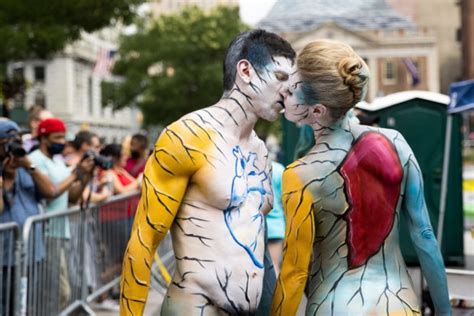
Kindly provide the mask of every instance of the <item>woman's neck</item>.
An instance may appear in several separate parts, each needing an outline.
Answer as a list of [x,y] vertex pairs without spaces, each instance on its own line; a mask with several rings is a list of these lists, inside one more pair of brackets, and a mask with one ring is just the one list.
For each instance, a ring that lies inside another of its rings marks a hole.
[[338,119],[334,120],[325,120],[327,121],[322,120],[318,122],[311,124],[312,128],[313,128],[315,140],[317,145],[319,139],[321,139],[321,137],[337,131],[343,129],[347,129],[348,123],[349,118],[345,115],[344,115]]

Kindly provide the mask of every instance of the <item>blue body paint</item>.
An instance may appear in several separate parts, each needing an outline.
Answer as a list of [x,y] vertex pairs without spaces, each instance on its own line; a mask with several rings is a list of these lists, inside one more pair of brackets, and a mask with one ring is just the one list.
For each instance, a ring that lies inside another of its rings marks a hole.
[[436,309],[436,313],[442,315],[451,315],[449,296],[447,289],[447,281],[445,275],[445,268],[441,253],[431,226],[427,208],[425,203],[422,176],[419,166],[413,155],[411,155],[406,169],[407,175],[407,179],[404,203],[402,207],[408,218],[409,232],[419,259],[423,273],[427,281],[432,299]]
[[[250,152],[246,157],[239,146],[233,147],[233,154],[235,158],[235,174],[232,181],[231,190],[231,198],[228,206],[224,211],[224,217],[226,225],[234,241],[247,252],[253,263],[259,268],[264,268],[263,263],[257,259],[254,253],[257,247],[258,237],[263,229],[264,218],[261,212],[267,192],[264,187],[265,181],[269,181],[268,176],[264,171],[259,170],[256,164],[256,153]],[[235,216],[240,216],[241,209],[250,194],[256,194],[256,198],[259,199],[259,204],[251,218],[251,223],[255,223],[258,227],[254,237],[252,238],[252,242],[246,244],[237,236],[232,227],[232,221]]]

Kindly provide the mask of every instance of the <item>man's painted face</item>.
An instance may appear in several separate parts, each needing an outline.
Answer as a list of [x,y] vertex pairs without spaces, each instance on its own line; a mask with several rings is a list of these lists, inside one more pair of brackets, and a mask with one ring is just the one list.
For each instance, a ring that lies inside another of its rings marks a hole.
[[275,121],[279,116],[279,114],[283,108],[284,93],[288,90],[288,80],[293,68],[292,61],[284,57],[273,57],[271,62],[256,70],[256,74],[250,83],[250,86],[253,93],[252,98],[256,114],[261,118],[270,121]]
[[310,108],[306,105],[303,90],[303,83],[298,72],[293,72],[289,79],[289,86],[288,91],[285,95],[285,110],[284,114],[286,119],[292,122],[299,123],[304,123],[308,117]]

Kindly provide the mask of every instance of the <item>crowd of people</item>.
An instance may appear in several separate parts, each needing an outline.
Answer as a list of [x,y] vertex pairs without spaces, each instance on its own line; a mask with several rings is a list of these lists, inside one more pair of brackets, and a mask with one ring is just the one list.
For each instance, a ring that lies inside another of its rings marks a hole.
[[[71,141],[66,139],[67,131],[65,123],[60,119],[53,116],[50,112],[43,108],[35,106],[29,110],[29,120],[30,132],[24,135],[15,122],[3,117],[0,122],[0,156],[3,173],[0,179],[3,191],[1,203],[1,222],[9,220],[10,208],[21,202],[9,203],[8,198],[12,192],[12,188],[17,187],[14,194],[24,194],[24,189],[20,181],[26,178],[32,183],[39,194],[34,195],[44,206],[44,211],[64,210],[71,206],[76,205],[82,200],[89,198],[91,202],[103,202],[112,195],[135,191],[139,190],[143,172],[149,152],[147,136],[137,133],[130,138],[129,144],[119,144],[115,143],[105,144],[103,138],[89,130],[80,130]],[[20,225],[25,221],[14,218]],[[24,207],[31,211],[32,207]]]
[[[22,229],[29,216],[56,211],[64,211],[73,206],[104,202],[114,195],[139,191],[143,173],[149,152],[147,136],[138,133],[130,137],[122,144],[112,143],[106,144],[100,136],[90,130],[81,130],[71,139],[67,139],[68,131],[64,122],[42,107],[34,106],[29,110],[29,131],[24,132],[17,123],[7,118],[0,118],[0,167],[1,171],[0,184],[0,223],[14,222]],[[34,260],[38,262],[45,258],[45,247],[49,244],[48,256],[51,260],[46,259],[49,274],[59,274],[59,280],[68,279],[67,256],[70,248],[72,225],[68,220],[58,220],[50,228],[45,240],[39,236],[35,240]],[[2,237],[1,250],[3,275],[12,275],[14,258],[11,249],[12,241]],[[67,300],[71,289],[66,281],[64,286],[57,286],[57,292],[49,299],[51,310],[63,306]],[[2,294],[8,290],[6,283],[2,282]],[[2,311],[8,303],[2,301]],[[56,253],[50,253],[52,248]]]

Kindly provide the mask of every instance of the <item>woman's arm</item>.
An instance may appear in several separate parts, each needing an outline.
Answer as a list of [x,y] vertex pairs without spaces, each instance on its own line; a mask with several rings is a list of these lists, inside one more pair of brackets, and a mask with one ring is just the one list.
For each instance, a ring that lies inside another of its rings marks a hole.
[[281,269],[273,299],[271,315],[295,315],[301,300],[306,282],[308,277],[308,269],[312,252],[312,246],[314,238],[314,233],[313,198],[310,192],[304,188],[298,175],[291,169],[286,169],[283,175],[282,184],[282,197],[286,218],[286,230],[283,257]]
[[402,210],[407,216],[410,235],[420,262],[423,274],[427,281],[429,290],[436,310],[436,314],[443,315],[451,315],[451,311],[444,262],[431,225],[424,196],[423,181],[421,170],[411,149],[403,138],[399,136],[401,144],[400,148],[401,154],[407,157],[405,170],[407,177],[406,181],[405,194],[402,206]]

